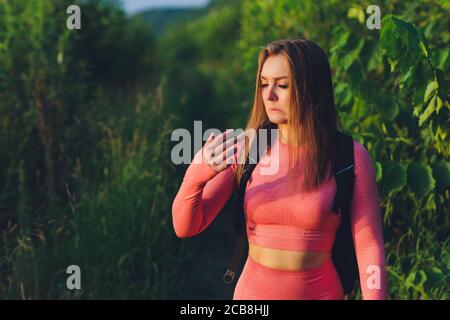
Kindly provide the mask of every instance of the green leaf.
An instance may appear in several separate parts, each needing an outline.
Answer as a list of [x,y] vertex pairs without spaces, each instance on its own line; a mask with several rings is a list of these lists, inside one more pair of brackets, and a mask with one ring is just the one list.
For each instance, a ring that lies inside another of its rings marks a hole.
[[446,136],[447,138],[448,132],[440,126],[439,125],[436,131],[436,136],[438,136],[441,140],[445,140]]
[[428,84],[425,82],[421,83],[416,83],[414,87],[412,88],[413,90],[412,101],[412,105],[415,106],[419,105],[419,104],[423,106],[423,102],[425,94],[425,91]]
[[[418,274],[419,275],[418,280],[418,282],[416,282],[417,287],[418,286],[422,286],[425,282],[427,279],[426,273],[422,270],[420,270]],[[417,276],[416,279],[417,281]]]
[[411,66],[407,72],[400,78],[399,82],[399,86],[402,90],[406,85],[408,87],[412,85],[413,84],[415,72],[417,69],[418,64],[414,64],[416,65]]
[[354,6],[348,10],[347,15],[347,17],[351,18],[355,18],[362,24],[364,24],[365,20],[365,14],[361,6],[356,6],[356,5]]
[[379,182],[382,178],[382,166],[380,162],[376,161],[375,160],[374,164],[376,175],[376,182]]
[[443,102],[441,98],[438,96],[437,95],[436,108],[436,113],[438,114],[440,110],[443,106]]
[[330,50],[331,54],[332,53],[339,49],[344,47],[346,45],[351,33],[350,31],[340,26],[333,28],[332,34],[332,38],[337,40],[334,41],[334,45]]
[[360,54],[361,51],[364,46],[365,41],[362,37],[358,42],[357,46],[354,49],[347,53],[343,55],[339,62],[344,70],[346,70],[353,64],[355,60],[359,58]]
[[438,83],[435,81],[430,81],[427,86],[426,91],[425,89],[424,100],[423,100],[426,104],[428,101],[436,90],[438,89]]
[[335,87],[335,93],[336,95],[341,94],[347,87],[348,89],[348,84],[341,82],[339,82]]
[[428,57],[428,51],[424,43],[422,42],[424,41],[420,41],[419,44],[420,47],[425,57]]
[[418,117],[419,117],[420,113],[422,109],[423,105],[421,103],[416,105],[415,105],[413,109],[413,116]]
[[429,289],[436,287],[441,285],[445,279],[445,276],[441,269],[437,267],[432,267],[431,271],[428,272],[427,280],[424,284],[425,287]]
[[397,66],[399,61],[397,60],[393,60],[395,59],[388,58],[388,61],[390,66],[390,70],[391,72],[395,71],[395,70]]
[[351,81],[350,80],[351,85],[355,90],[356,91],[360,91],[362,87],[364,87],[365,83],[364,82],[364,75],[363,68],[360,62],[359,61],[355,61],[348,70],[347,73],[348,76]]
[[353,95],[350,87],[347,83],[343,83],[341,82],[336,85],[335,90],[336,101],[337,101],[339,105],[346,106],[350,104],[353,98]]
[[436,182],[436,189],[439,193],[440,192],[444,190],[450,186],[450,163],[445,161],[439,161],[432,164],[433,176],[435,178]]
[[436,109],[437,96],[433,96],[427,107],[424,111],[419,117],[419,126],[422,126],[423,124],[431,115]]
[[354,101],[351,112],[351,115],[355,117],[356,119],[365,117],[367,115],[368,111],[368,109],[366,105],[364,100],[358,96],[354,96]]
[[[386,146],[383,140],[381,139],[376,139],[374,142],[374,144],[372,150],[371,149],[374,158],[377,159],[381,159],[383,156],[383,152]],[[382,164],[380,163],[379,163],[380,165]]]
[[416,277],[416,272],[411,272],[406,279],[405,283],[405,287],[408,288],[412,287],[414,285],[414,281]]
[[436,193],[432,192],[428,194],[426,198],[425,205],[422,207],[426,210],[430,211],[430,212],[434,211],[435,213],[436,209],[436,199],[435,194]]
[[419,287],[420,287],[424,284],[427,279],[427,277],[426,273],[422,270],[421,270],[417,272],[411,272],[408,276],[405,284],[407,288],[414,286]]
[[418,163],[410,163],[408,167],[408,185],[412,191],[416,194],[419,199],[423,197],[428,193],[434,189],[436,182],[433,176],[431,167],[429,165]]
[[369,72],[376,69],[381,65],[383,61],[383,57],[382,50],[380,47],[379,42],[377,42],[374,47],[367,66],[367,71],[369,71]]
[[397,116],[398,116],[400,109],[398,103],[394,100],[388,96],[381,96],[381,95],[376,98],[377,102],[377,108],[380,112],[382,118],[388,122],[394,121]]
[[433,54],[433,64],[438,68],[442,70],[445,70],[445,65],[448,59],[448,57],[450,53],[448,49],[437,49]]
[[392,15],[388,14],[383,18],[382,23],[383,27],[380,34],[380,40],[384,53],[388,58],[388,60],[391,65],[391,70],[398,69],[402,72],[407,72],[410,67],[428,56],[428,50],[420,33],[414,25]]
[[383,165],[383,175],[382,180],[383,186],[386,192],[386,193],[390,194],[401,191],[407,182],[407,165],[402,164],[395,162],[390,162]]

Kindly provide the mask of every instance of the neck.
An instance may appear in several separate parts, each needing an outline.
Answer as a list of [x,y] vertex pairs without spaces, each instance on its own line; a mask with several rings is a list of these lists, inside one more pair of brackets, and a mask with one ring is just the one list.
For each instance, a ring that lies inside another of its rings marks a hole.
[[288,128],[287,124],[279,124],[278,127],[279,132],[281,141],[286,144],[288,144]]
[[[297,146],[297,142],[295,141],[290,142],[289,139],[289,128],[287,124],[279,124],[278,127],[281,141],[285,144],[296,146]],[[301,145],[303,145],[302,143]]]

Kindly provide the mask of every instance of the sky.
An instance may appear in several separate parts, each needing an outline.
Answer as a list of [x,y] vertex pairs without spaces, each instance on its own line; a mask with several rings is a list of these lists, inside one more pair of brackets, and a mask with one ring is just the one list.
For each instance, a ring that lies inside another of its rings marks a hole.
[[201,7],[206,5],[210,0],[122,0],[123,5],[125,9],[128,13],[134,13],[141,10],[146,9],[152,8],[175,7]]

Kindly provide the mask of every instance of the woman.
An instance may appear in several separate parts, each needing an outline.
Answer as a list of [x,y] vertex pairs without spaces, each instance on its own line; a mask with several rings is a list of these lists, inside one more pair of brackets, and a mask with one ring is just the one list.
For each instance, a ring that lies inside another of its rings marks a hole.
[[[244,207],[249,248],[249,254],[235,289],[233,299],[345,299],[342,286],[331,257],[333,242],[340,223],[340,215],[332,214],[332,204],[336,190],[336,183],[330,166],[335,155],[334,140],[337,124],[330,67],[325,52],[314,42],[301,39],[276,41],[263,48],[259,55],[254,104],[245,131],[258,128],[267,120],[278,126],[278,137],[273,145],[269,147],[254,170],[248,182],[244,199]],[[245,134],[230,138],[230,130],[216,136],[210,136],[187,170],[172,208],[174,230],[179,238],[194,236],[203,231],[212,221],[228,200],[242,175],[243,161],[237,161],[236,153],[247,156],[249,145],[243,143]],[[361,291],[364,299],[387,299],[387,278],[379,196],[370,155],[364,146],[353,139],[354,153],[354,189],[351,207],[351,226],[359,270]],[[277,169],[271,174],[263,174],[263,163],[271,162]],[[229,154],[230,140],[235,151]]]

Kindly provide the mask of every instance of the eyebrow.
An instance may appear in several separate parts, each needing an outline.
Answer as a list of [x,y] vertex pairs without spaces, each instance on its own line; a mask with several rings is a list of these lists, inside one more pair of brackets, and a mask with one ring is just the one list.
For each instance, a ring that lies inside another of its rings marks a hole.
[[[276,80],[285,78],[289,78],[286,76],[281,76],[273,78]],[[267,80],[267,78],[265,76],[261,75],[261,78],[265,80]]]

